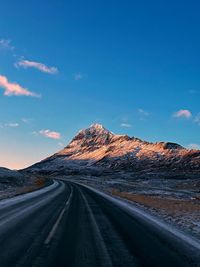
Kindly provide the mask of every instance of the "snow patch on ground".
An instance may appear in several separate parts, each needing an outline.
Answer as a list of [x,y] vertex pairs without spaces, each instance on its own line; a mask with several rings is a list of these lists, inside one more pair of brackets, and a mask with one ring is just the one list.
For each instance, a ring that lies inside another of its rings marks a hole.
[[86,187],[114,203],[119,206],[131,215],[135,217],[136,216],[142,219],[142,220],[146,220],[149,223],[156,225],[157,228],[158,226],[162,232],[164,230],[169,232],[190,245],[200,250],[200,245],[199,241],[192,237],[187,235],[186,234],[171,226],[161,221],[157,218],[134,206],[130,203],[126,202],[123,200],[115,198],[89,186],[82,184],[80,184]]
[[1,200],[0,203],[0,209],[5,207],[8,206],[25,201],[26,200],[33,198],[45,193],[54,189],[59,185],[58,181],[54,181],[51,185],[35,191],[33,192],[27,193],[14,197],[7,199]]
[[107,176],[95,177],[88,175],[79,175],[63,176],[63,178],[83,183],[108,194],[124,200],[130,204],[134,205],[148,213],[173,226],[200,240],[200,183],[198,179],[179,180],[177,179],[132,179],[128,176],[124,177],[121,173],[118,177]]

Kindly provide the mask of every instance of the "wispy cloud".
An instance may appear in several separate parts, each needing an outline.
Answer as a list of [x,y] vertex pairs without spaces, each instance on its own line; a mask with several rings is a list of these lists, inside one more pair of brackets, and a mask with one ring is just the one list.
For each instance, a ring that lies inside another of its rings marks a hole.
[[148,112],[141,108],[139,108],[138,111],[139,114],[147,117],[148,116],[150,115],[149,112]]
[[75,73],[77,74],[74,74],[74,80],[78,81],[79,80],[83,79],[83,74],[79,73]]
[[173,117],[178,118],[184,118],[188,119],[192,117],[192,114],[190,110],[184,109],[182,109],[178,111],[173,114]]
[[128,128],[132,127],[132,125],[128,123],[122,123],[121,122],[120,127]]
[[11,40],[5,39],[1,39],[0,42],[0,49],[7,50],[14,50],[15,48],[15,47],[11,45]]
[[200,126],[200,113],[199,113],[195,116],[194,121],[194,122]]
[[3,129],[4,128],[16,128],[20,126],[20,124],[16,122],[8,122],[10,123],[6,123],[2,124],[1,122],[0,127],[1,128]]
[[34,119],[26,118],[21,118],[21,121],[26,124],[28,124]]
[[191,149],[200,150],[200,144],[196,144],[192,143],[194,144],[190,144],[186,147],[189,149]]
[[19,123],[15,123],[17,122],[13,123],[5,123],[4,126],[7,127],[14,128],[19,127]]
[[5,96],[13,96],[11,95],[18,96],[24,96],[39,97],[39,95],[33,92],[32,92],[18,84],[14,82],[9,82],[7,78],[7,77],[0,75],[0,87],[4,89],[5,90],[4,93]]
[[55,67],[50,67],[42,63],[37,62],[33,61],[25,60],[21,60],[16,63],[15,62],[15,66],[19,68],[20,67],[22,67],[26,69],[29,68],[34,68],[42,72],[50,74],[56,74],[58,73],[58,69]]
[[48,129],[44,130],[39,131],[39,134],[45,137],[53,139],[60,139],[61,138],[61,134],[58,132],[52,131]]

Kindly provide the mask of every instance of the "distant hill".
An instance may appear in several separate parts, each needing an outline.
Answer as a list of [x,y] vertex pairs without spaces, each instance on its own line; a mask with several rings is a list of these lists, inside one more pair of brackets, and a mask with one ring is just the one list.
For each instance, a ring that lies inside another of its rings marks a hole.
[[23,184],[24,180],[24,176],[17,171],[12,170],[2,167],[0,167],[0,182],[1,184],[18,185]]

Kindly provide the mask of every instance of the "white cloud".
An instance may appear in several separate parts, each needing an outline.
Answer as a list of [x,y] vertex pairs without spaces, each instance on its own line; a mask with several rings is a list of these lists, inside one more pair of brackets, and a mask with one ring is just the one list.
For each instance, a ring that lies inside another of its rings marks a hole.
[[191,149],[200,150],[200,144],[190,144],[186,147],[189,149]]
[[6,123],[5,126],[6,127],[14,128],[19,127],[19,123]]
[[178,118],[184,118],[188,119],[192,117],[192,114],[190,110],[182,109],[178,111],[173,114],[173,117]]
[[7,77],[0,75],[0,87],[4,89],[5,90],[4,93],[5,96],[13,96],[11,95],[20,96],[24,96],[39,97],[39,95],[33,92],[32,92],[18,84],[14,82],[9,82],[7,78]]
[[16,67],[22,67],[26,69],[29,68],[34,68],[41,71],[42,72],[50,74],[56,74],[58,73],[58,69],[55,67],[49,67],[46,65],[45,64],[33,61],[26,60],[22,60],[16,63],[15,64]]
[[141,108],[139,108],[138,111],[139,114],[147,117],[148,115],[149,117],[149,112],[148,112]]
[[77,80],[75,81],[83,79],[83,75],[81,73],[77,73],[75,74],[74,75],[74,80]]
[[120,126],[123,127],[128,128],[132,127],[132,125],[128,123],[121,123]]
[[45,137],[53,139],[60,139],[61,138],[61,134],[58,132],[52,131],[48,129],[44,130],[39,131],[39,134]]
[[14,50],[14,46],[11,45],[11,40],[3,39],[1,39],[0,42],[0,49],[7,50]]
[[3,128],[1,129],[6,128],[16,128],[20,126],[20,124],[16,122],[12,122],[8,123],[0,124],[0,128]]

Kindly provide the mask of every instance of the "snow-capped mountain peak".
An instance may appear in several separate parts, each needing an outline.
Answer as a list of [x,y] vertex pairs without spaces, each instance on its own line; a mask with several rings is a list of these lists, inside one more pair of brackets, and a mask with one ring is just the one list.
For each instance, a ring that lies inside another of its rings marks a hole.
[[134,137],[130,137],[126,135],[117,135],[111,132],[99,124],[92,124],[89,128],[81,130],[64,149],[50,157],[28,168],[28,171],[34,171],[68,173],[71,171],[101,170],[108,171],[128,171],[138,175],[145,174],[146,172],[158,175],[162,172],[171,174],[172,176],[177,174],[183,173],[183,175],[188,172],[200,173],[200,151],[196,150],[188,150],[178,144],[169,142],[162,142],[152,143],[144,141]]
[[82,130],[73,138],[71,144],[70,142],[70,147],[71,145],[73,146],[75,145],[80,146],[78,145],[85,146],[104,145],[108,144],[111,139],[114,135],[114,134],[109,131],[100,124],[92,124],[90,127]]

